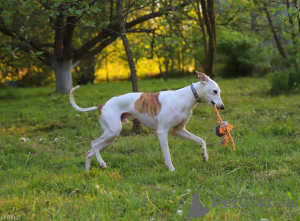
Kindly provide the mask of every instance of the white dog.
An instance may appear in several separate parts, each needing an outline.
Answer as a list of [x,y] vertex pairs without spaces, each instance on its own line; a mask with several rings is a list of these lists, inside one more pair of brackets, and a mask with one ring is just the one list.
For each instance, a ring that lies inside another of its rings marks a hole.
[[165,91],[154,93],[130,93],[114,97],[103,104],[98,106],[87,108],[81,108],[75,103],[73,95],[75,90],[79,88],[79,85],[70,91],[70,101],[72,106],[77,110],[82,112],[95,110],[99,110],[99,120],[102,130],[102,136],[91,142],[92,149],[87,153],[85,168],[89,172],[91,159],[95,155],[100,166],[106,168],[106,164],[102,158],[99,152],[103,150],[111,144],[120,134],[122,127],[122,123],[128,123],[127,118],[136,118],[148,128],[156,130],[163,153],[165,165],[169,168],[170,172],[176,170],[172,164],[168,144],[168,132],[172,128],[172,134],[198,143],[202,148],[202,155],[205,163],[208,159],[205,141],[189,132],[185,128],[192,114],[192,109],[196,103],[203,99],[208,103],[212,105],[216,104],[219,109],[225,108],[220,97],[221,90],[216,82],[203,73],[196,72],[200,81],[184,88],[173,91]]

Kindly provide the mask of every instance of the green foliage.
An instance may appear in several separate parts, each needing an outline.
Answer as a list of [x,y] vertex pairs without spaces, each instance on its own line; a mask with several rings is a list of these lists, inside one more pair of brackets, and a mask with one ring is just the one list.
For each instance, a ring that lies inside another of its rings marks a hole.
[[[210,209],[204,220],[299,220],[299,208],[281,207],[226,208],[221,205],[212,208],[212,197],[216,196],[227,199],[246,197],[279,199],[294,198],[299,200],[299,185],[300,129],[298,123],[300,119],[299,108],[295,103],[299,96],[292,94],[288,96],[262,96],[262,92],[268,83],[267,79],[241,78],[217,82],[222,90],[221,96],[227,108],[219,113],[223,120],[228,120],[233,126],[232,135],[236,145],[236,153],[232,152],[229,143],[225,149],[220,144],[220,139],[213,134],[217,119],[213,108],[204,102],[196,105],[187,129],[205,140],[208,148],[209,159],[208,163],[203,163],[201,148],[193,142],[169,135],[169,146],[176,172],[172,173],[166,168],[155,132],[145,129],[147,133],[137,135],[126,133],[131,130],[132,124],[123,124],[123,131],[113,144],[101,153],[108,166],[107,170],[100,168],[95,158],[92,161],[92,170],[88,173],[84,171],[85,154],[90,148],[90,142],[101,135],[96,112],[77,112],[70,106],[68,95],[54,94],[54,88],[20,88],[20,95],[15,99],[3,99],[4,90],[0,90],[0,217],[4,220],[169,220],[182,220],[181,216],[176,214],[177,210],[182,210],[184,200],[185,210],[189,208],[192,201],[191,193],[199,193],[201,202]],[[99,84],[83,86],[74,95],[79,106],[87,107],[104,103],[111,97],[131,91],[131,82]],[[159,91],[163,88],[181,88],[198,80],[194,78],[170,79],[164,83],[159,79],[139,82],[140,90],[147,92]],[[30,138],[25,142],[21,142],[20,137]],[[59,137],[59,143],[53,140]]]
[[[288,58],[284,59],[276,55],[277,49],[264,12],[262,8],[262,2],[258,2],[250,1],[224,1],[217,1],[215,5],[216,9],[217,33],[217,57],[215,70],[223,77],[251,76],[256,75],[262,76],[272,69],[282,66],[287,67],[299,63],[299,39],[297,35],[299,28],[296,18],[300,10],[291,3],[287,11],[287,4],[278,5],[274,2],[268,2],[268,8],[276,30]],[[32,0],[22,1],[18,0],[12,1],[0,0],[1,16],[1,21],[7,29],[13,31],[9,36],[2,33],[0,43],[7,52],[8,57],[25,56],[18,51],[28,51],[32,60],[32,69],[40,67],[38,60],[51,62],[47,52],[56,56],[54,49],[54,39],[59,42],[55,36],[61,28],[55,27],[61,25],[62,32],[72,20],[76,20],[72,34],[71,54],[62,56],[68,58],[83,51],[81,47],[88,44],[93,39],[103,30],[117,26],[119,16],[116,12],[117,0],[103,2],[99,0],[72,1],[68,0],[40,1]],[[201,70],[205,55],[204,38],[201,31],[196,11],[192,4],[196,5],[197,1],[179,1],[173,2],[170,12],[170,1],[164,0],[158,4],[146,3],[142,0],[132,2],[124,0],[126,22],[132,22],[137,18],[153,12],[164,12],[164,16],[154,18],[149,22],[141,23],[129,29],[127,34],[137,67],[147,59],[151,59],[155,67],[137,71],[147,75],[160,73],[164,78],[176,76],[188,70],[196,69]],[[114,58],[126,58],[122,45],[117,45],[114,49],[110,48],[111,53],[107,54],[107,60],[112,62],[114,66],[122,66]],[[92,80],[87,73],[75,73],[75,82],[86,83],[95,79],[92,73]],[[6,69],[14,70],[21,66],[27,66],[28,59],[20,59],[18,63],[14,62],[10,68],[8,62],[4,65]],[[36,77],[26,77],[29,81],[33,80],[32,85],[41,85],[46,80],[40,80]],[[99,42],[89,51],[95,50],[103,43]],[[182,3],[190,3],[183,8],[175,6]],[[50,79],[52,72],[45,71]],[[96,69],[106,69],[102,66],[98,65]],[[63,41],[67,41],[68,37],[66,34]],[[42,46],[35,49],[34,45]],[[29,46],[29,42],[36,43]],[[128,72],[122,70],[123,75]],[[100,60],[102,55],[98,54]]]
[[219,58],[218,61],[223,64],[223,68],[220,69],[219,75],[223,77],[239,77],[252,76],[257,73],[261,76],[265,74],[268,70],[268,64],[266,54],[262,49],[261,44],[255,40],[242,36],[239,38],[228,38],[225,40],[221,41],[218,45]]
[[289,87],[293,89],[292,90],[297,92],[298,91],[299,93],[300,81],[300,67],[298,66],[293,68],[292,68],[289,75]]
[[289,90],[289,84],[288,86],[289,78],[289,74],[283,71],[276,71],[276,72],[269,74],[269,80],[271,85],[271,89],[270,92],[275,95],[277,95],[283,93],[287,93]]
[[284,93],[292,93],[299,92],[300,80],[300,68],[298,67],[290,67],[292,68],[288,68],[281,71],[276,71],[272,73],[270,73],[268,77],[271,85],[270,93],[274,95],[278,95]]
[[[6,80],[18,82],[18,87],[28,87],[48,85],[53,84],[54,80],[52,75],[51,67],[49,67],[33,60],[33,56],[38,56],[43,54],[39,52],[34,54],[29,54],[19,51],[14,52],[13,56],[11,58],[7,49],[3,50],[0,49],[0,54],[1,52],[0,59],[1,59],[0,66],[0,82],[5,82]],[[0,83],[0,87],[7,87],[2,83]]]
[[46,67],[42,65],[43,69],[41,68],[35,70],[33,69],[29,69],[25,71],[27,72],[23,75],[21,80],[20,81],[20,87],[36,87],[53,85],[55,81],[51,75],[51,71],[49,67]]

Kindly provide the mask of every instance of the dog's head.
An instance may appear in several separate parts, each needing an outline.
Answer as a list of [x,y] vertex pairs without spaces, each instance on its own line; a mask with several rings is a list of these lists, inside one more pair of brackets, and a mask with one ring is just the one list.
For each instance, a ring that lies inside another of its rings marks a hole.
[[216,104],[218,109],[225,109],[225,107],[221,99],[220,95],[221,91],[217,83],[208,76],[206,74],[199,72],[196,71],[197,74],[200,82],[202,85],[202,91],[201,95],[202,94],[201,98],[202,98],[209,104],[213,106]]

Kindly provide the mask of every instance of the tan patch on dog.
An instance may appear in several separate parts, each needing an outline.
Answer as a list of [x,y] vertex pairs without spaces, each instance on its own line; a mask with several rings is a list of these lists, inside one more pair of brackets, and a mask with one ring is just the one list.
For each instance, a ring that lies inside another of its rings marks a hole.
[[100,118],[103,106],[107,103],[103,103],[105,104],[98,105],[98,117]]
[[150,117],[154,117],[158,115],[159,114],[161,110],[161,106],[162,106],[158,99],[159,95],[159,91],[158,93],[145,93],[141,94],[140,98],[135,101],[134,108],[140,113],[145,114],[147,113]]

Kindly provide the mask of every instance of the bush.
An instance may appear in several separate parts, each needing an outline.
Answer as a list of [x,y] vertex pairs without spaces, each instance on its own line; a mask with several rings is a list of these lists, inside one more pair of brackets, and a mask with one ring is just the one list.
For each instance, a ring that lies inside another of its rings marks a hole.
[[46,85],[49,85],[54,83],[54,80],[51,75],[51,69],[47,67],[43,68],[45,69],[40,68],[38,69],[34,68],[27,70],[27,72],[19,79],[20,85],[18,86],[23,87],[38,87]]
[[268,75],[271,86],[270,93],[274,95],[278,95],[284,93],[292,93],[299,92],[300,78],[300,68],[298,67],[290,67],[292,68],[288,68],[281,71],[277,71]]
[[254,73],[258,73],[260,77],[261,76],[267,73],[269,68],[269,64],[266,58],[266,54],[262,50],[259,44],[254,41],[245,39],[239,40],[241,39],[228,39],[218,45],[218,53],[220,54],[219,61],[224,64],[220,71],[220,76],[225,77],[238,77],[253,76]]
[[0,97],[2,98],[13,99],[14,99],[19,97],[19,90],[17,88],[19,84],[19,82],[6,80],[2,85],[4,89],[4,95]]

